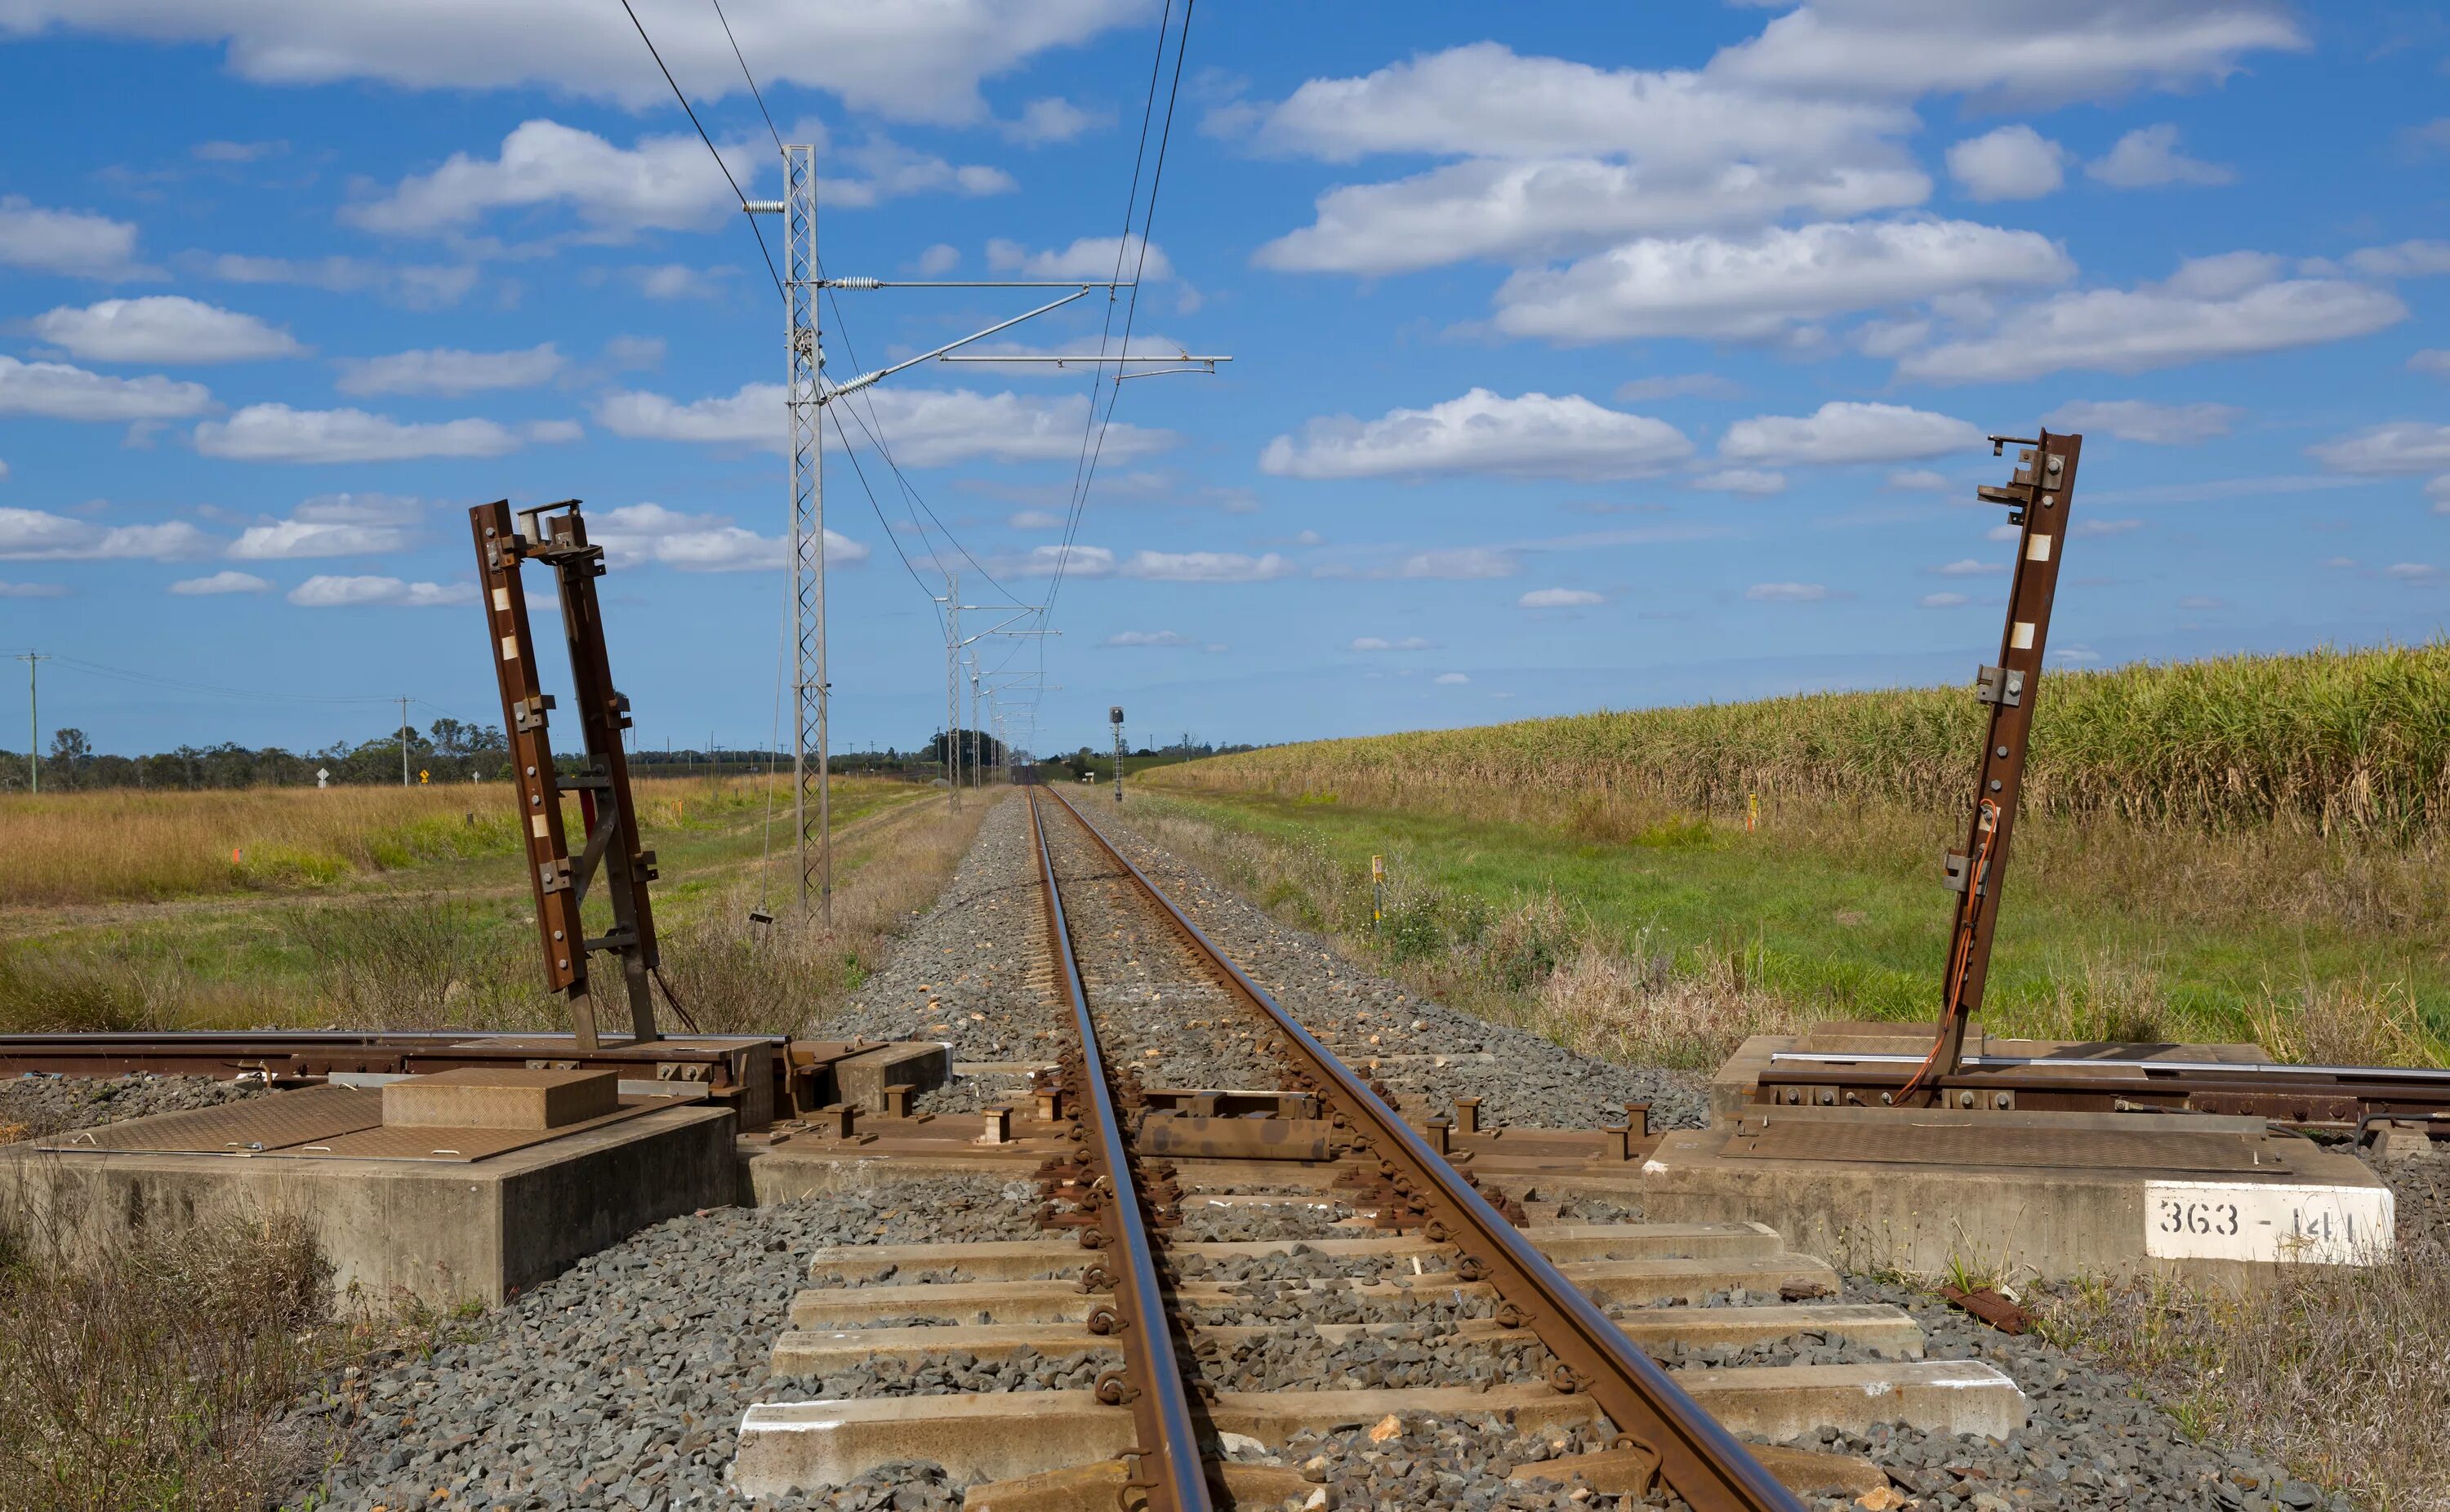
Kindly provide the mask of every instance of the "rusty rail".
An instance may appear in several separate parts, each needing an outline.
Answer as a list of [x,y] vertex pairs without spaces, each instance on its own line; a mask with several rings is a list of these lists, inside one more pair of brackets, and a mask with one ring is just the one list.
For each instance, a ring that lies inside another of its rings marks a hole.
[[1300,1066],[1295,1076],[1318,1095],[1359,1147],[1375,1155],[1392,1185],[1427,1215],[1430,1235],[1459,1247],[1459,1273],[1483,1276],[1561,1364],[1552,1383],[1562,1390],[1587,1392],[1633,1446],[1655,1454],[1664,1483],[1699,1512],[1801,1512],[1800,1504],[1737,1440],[1698,1405],[1390,1107],[1232,961],[1132,863],[1051,786],[1053,796],[1237,994],[1268,1019]]
[[1085,1127],[1083,1153],[1099,1176],[1089,1191],[1103,1195],[1097,1212],[1114,1264],[1096,1268],[1113,1287],[1118,1311],[1093,1317],[1092,1327],[1108,1318],[1105,1331],[1118,1331],[1124,1363],[1123,1380],[1101,1379],[1097,1386],[1100,1398],[1129,1405],[1135,1418],[1137,1469],[1128,1482],[1147,1493],[1151,1512],[1209,1512],[1213,1506],[1149,1234],[1123,1135],[1123,1118],[1116,1106],[1078,965],[1033,786],[1028,811],[1039,862],[1050,953],[1061,969],[1079,1040],[1079,1116]]

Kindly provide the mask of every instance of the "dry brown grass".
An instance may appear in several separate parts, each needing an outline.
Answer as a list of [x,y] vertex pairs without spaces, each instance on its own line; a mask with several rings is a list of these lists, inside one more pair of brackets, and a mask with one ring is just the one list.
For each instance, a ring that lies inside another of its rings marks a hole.
[[0,1242],[0,1508],[69,1512],[121,1512],[130,1508],[230,1512],[262,1506],[294,1471],[301,1445],[282,1443],[276,1428],[294,1397],[332,1357],[330,1273],[301,1221],[224,1224],[175,1233],[150,1230],[100,1264],[76,1266],[40,1249],[39,1235]]
[[[119,789],[0,797],[0,908],[135,901],[320,885],[424,862],[517,853],[515,804],[504,784],[495,783],[415,787],[266,788],[165,792]],[[664,778],[632,782],[643,828],[673,827],[687,816],[748,813],[765,801],[766,780]],[[906,785],[856,778],[837,780],[839,794]]]
[[2258,1289],[2241,1296],[2158,1280],[2119,1287],[2087,1286],[2048,1309],[2045,1328],[2058,1341],[2093,1350],[2149,1384],[2191,1435],[2281,1459],[2301,1476],[2351,1493],[2380,1512],[2442,1512],[2450,1503],[2450,1252],[2427,1241],[2403,1246],[2388,1263],[2371,1268],[2283,1265]]
[[1520,1018],[1521,1025],[1579,1053],[1624,1064],[1714,1070],[1751,1034],[1799,1034],[1809,1022],[1793,1005],[1742,981],[1740,973],[1722,961],[1699,972],[1674,973],[1660,969],[1658,960],[1587,944],[1545,979]]

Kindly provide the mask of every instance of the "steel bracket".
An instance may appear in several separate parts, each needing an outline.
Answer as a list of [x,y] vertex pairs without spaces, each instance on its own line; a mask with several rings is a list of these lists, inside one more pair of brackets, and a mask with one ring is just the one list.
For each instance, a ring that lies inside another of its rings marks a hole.
[[1978,670],[1975,693],[1978,700],[1986,704],[2017,707],[2021,705],[2025,688],[2025,675],[2022,670],[1985,665]]

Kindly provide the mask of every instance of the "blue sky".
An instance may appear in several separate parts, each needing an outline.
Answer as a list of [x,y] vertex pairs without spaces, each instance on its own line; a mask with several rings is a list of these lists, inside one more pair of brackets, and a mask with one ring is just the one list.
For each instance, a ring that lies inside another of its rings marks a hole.
[[[2435,635],[2450,584],[2450,14],[2434,6],[1834,0],[1790,8],[1208,5],[1194,18],[1133,347],[1232,354],[1219,375],[1127,383],[1073,546],[1034,707],[1040,749],[1101,739],[1105,706],[1128,705],[1134,736],[1277,740],[1823,688],[1962,679],[1994,646],[2007,552],[1973,486],[2005,477],[1981,436],[2079,429],[2088,440],[2052,649],[2062,666]],[[581,496],[613,554],[609,618],[642,744],[762,746],[773,725],[787,514],[779,300],[737,204],[614,0],[0,0],[0,650],[45,649],[45,727],[76,723],[109,751],[221,740],[308,746],[383,733],[401,692],[436,711],[496,722],[462,513],[473,501]],[[950,0],[899,7],[734,0],[730,20],[785,135],[821,144],[823,252],[830,273],[892,278],[1101,277],[1112,268],[1161,12],[1137,0]],[[921,576],[958,565],[969,601],[1048,589],[1090,402],[1078,369],[923,365],[861,396],[929,514],[863,455],[883,519],[838,449],[826,468],[837,746],[920,744],[942,723],[943,639]],[[776,152],[709,5],[641,0],[639,13],[751,198],[780,194]],[[836,381],[1025,309],[1023,291],[846,291],[827,356]],[[1096,345],[1097,299],[1012,332],[1014,351]]]

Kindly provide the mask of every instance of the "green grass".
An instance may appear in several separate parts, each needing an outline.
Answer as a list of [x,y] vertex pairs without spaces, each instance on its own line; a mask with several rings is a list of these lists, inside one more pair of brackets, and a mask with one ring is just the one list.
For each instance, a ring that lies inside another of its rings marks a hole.
[[[1869,821],[1853,844],[1823,843],[1827,824],[1747,835],[1739,824],[1671,817],[1632,827],[1622,840],[1581,840],[1546,825],[1257,794],[1178,790],[1146,800],[1155,811],[1180,815],[1288,850],[1313,849],[1344,877],[1341,908],[1293,874],[1274,880],[1259,901],[1314,924],[1367,936],[1367,914],[1351,918],[1352,898],[1366,910],[1370,856],[1385,854],[1405,901],[1378,934],[1378,947],[1396,961],[1465,943],[1530,899],[1550,895],[1584,921],[1583,936],[1623,954],[1673,955],[1675,971],[1724,970],[1815,1017],[1929,1020],[1935,1012],[1951,898],[1939,885],[1936,855],[1912,827]],[[2439,920],[2386,930],[2273,916],[2173,897],[2165,910],[2085,887],[2108,850],[2164,843],[2160,830],[2105,834],[2104,824],[2036,817],[2018,835],[2032,854],[2008,880],[1983,1018],[1999,1029],[2083,1021],[2174,1025],[2201,1037],[2253,1039],[2272,1010],[2312,984],[2401,984],[2441,1041],[2450,1041],[2450,935]]]

